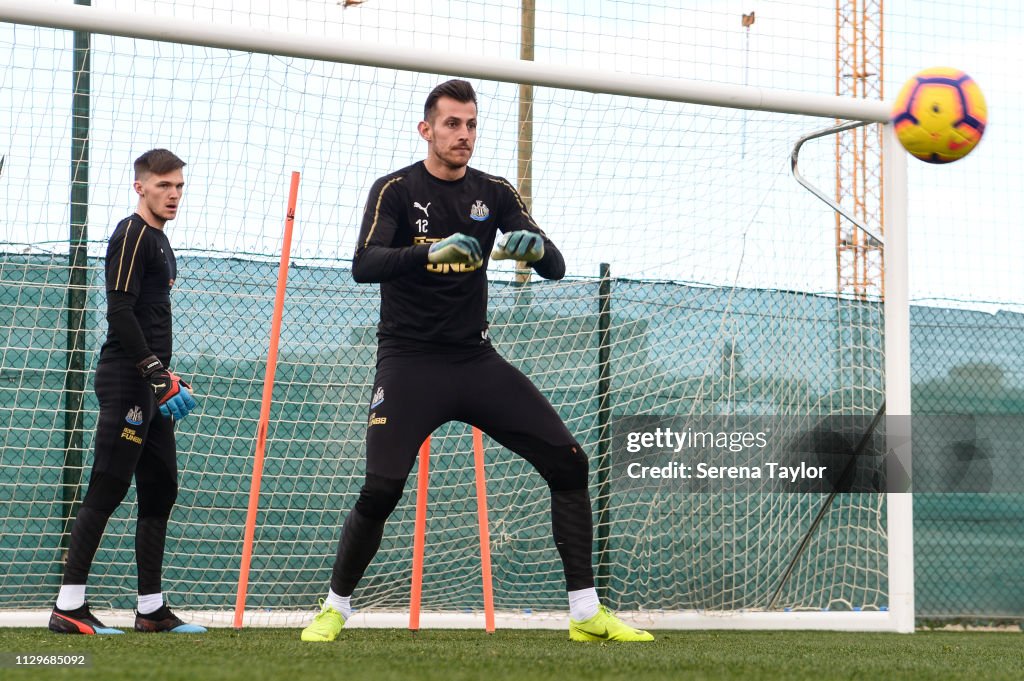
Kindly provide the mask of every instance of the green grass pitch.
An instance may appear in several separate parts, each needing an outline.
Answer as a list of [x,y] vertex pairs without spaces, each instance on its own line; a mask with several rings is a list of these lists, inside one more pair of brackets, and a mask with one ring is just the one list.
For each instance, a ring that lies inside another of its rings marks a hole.
[[[122,636],[57,636],[43,629],[0,629],[0,651],[6,662],[0,674],[6,681],[26,679],[71,679],[113,681],[145,679],[203,681],[223,679],[309,681],[332,679],[446,681],[472,680],[499,681],[637,679],[671,680],[688,679],[800,680],[847,679],[920,679],[987,681],[1022,678],[1024,674],[1024,637],[1018,633],[956,632],[920,632],[912,635],[817,632],[656,632],[657,641],[647,644],[585,644],[569,642],[566,632],[501,630],[492,635],[476,630],[423,630],[416,634],[400,629],[352,629],[334,643],[311,644],[298,641],[299,629],[217,629],[201,636],[126,634]],[[87,653],[92,657],[87,668],[12,668],[10,654]]]

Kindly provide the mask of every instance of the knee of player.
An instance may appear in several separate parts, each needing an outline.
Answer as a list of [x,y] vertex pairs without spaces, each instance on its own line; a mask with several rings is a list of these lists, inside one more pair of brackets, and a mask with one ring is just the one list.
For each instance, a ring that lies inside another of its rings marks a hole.
[[178,488],[175,479],[161,484],[137,484],[138,508],[138,514],[140,518],[165,518],[169,516],[177,497]]
[[551,458],[551,465],[547,477],[548,486],[554,491],[563,491],[584,489],[588,487],[589,464],[585,453],[578,444],[559,448]]
[[402,496],[405,482],[404,480],[385,478],[368,473],[354,508],[364,517],[376,520],[386,520],[394,510]]
[[130,481],[121,479],[114,476],[101,473],[93,473],[91,477],[85,497],[83,501],[83,505],[99,513],[110,516],[124,498],[130,486]]

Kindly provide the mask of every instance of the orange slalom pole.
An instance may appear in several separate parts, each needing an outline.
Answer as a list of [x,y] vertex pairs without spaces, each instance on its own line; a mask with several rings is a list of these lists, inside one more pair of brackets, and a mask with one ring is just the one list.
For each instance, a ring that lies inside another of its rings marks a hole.
[[413,557],[409,628],[413,632],[418,631],[419,627],[422,588],[428,487],[429,483],[429,467],[430,435],[421,444],[419,451],[419,466],[417,480],[417,491],[415,516]]
[[485,619],[485,628],[487,633],[495,633],[495,620],[491,560],[489,548],[489,533],[486,486],[486,480],[484,466],[484,453],[482,433],[478,428],[473,427],[473,442],[479,530]]
[[292,171],[291,180],[284,231],[283,241],[270,335],[270,341],[264,380],[261,408],[256,435],[256,445],[243,545],[233,625],[237,629],[242,627],[251,561],[267,437],[272,396],[284,302],[300,173]]

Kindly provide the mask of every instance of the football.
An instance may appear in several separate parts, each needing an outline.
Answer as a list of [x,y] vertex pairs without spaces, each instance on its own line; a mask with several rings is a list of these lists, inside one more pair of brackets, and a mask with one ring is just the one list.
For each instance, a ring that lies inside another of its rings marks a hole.
[[913,156],[930,163],[948,163],[963,158],[978,144],[984,132],[987,121],[987,107],[981,89],[968,74],[954,68],[936,67],[918,72],[904,84],[894,104],[891,121],[902,145]]

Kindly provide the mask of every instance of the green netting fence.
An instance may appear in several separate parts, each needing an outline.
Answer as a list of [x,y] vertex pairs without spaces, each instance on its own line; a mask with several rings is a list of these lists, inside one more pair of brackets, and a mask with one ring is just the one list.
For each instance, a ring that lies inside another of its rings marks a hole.
[[[608,289],[611,324],[607,342],[612,415],[729,409],[777,413],[869,412],[882,397],[880,305],[798,293],[611,279]],[[306,262],[290,273],[250,589],[260,608],[306,608],[327,583],[341,519],[359,492],[367,402],[374,364],[377,289],[354,284],[347,269]],[[1024,315],[914,306],[911,314],[915,414],[973,414],[984,462],[1004,485],[915,495],[916,610],[920,617],[1017,616],[1024,614],[1024,495],[1012,490],[1022,477],[1005,417],[1024,414]],[[175,369],[192,379],[202,400],[201,411],[178,428],[180,493],[169,531],[165,588],[187,606],[223,608],[233,605],[277,263],[184,254],[178,260],[183,276],[175,295]],[[59,585],[68,518],[84,492],[97,407],[90,378],[78,424],[67,420],[67,255],[0,254],[0,566],[0,607],[46,607]],[[601,546],[599,573],[615,607],[658,609],[761,608],[819,503],[809,495],[773,495],[755,502],[624,489],[613,486],[594,502],[609,512],[608,544]],[[535,380],[594,459],[600,451],[598,412],[601,283],[597,278],[548,284],[491,283],[492,336],[501,352]],[[528,591],[536,608],[563,608],[558,559],[550,544],[546,487],[527,465],[488,441],[492,546],[498,607],[522,607],[516,595]],[[877,495],[850,494],[829,513],[824,534],[798,566],[780,604],[788,607],[885,608],[884,508]],[[481,603],[469,429],[454,423],[441,431],[432,473],[424,601],[445,608],[477,607]],[[365,604],[402,608],[408,599],[414,497],[411,481],[378,557],[359,590]],[[112,519],[93,572],[92,598],[119,608],[133,605],[133,491]],[[91,373],[105,332],[101,261],[90,260],[85,323],[85,367]],[[67,456],[69,423],[83,438],[81,462]]]

